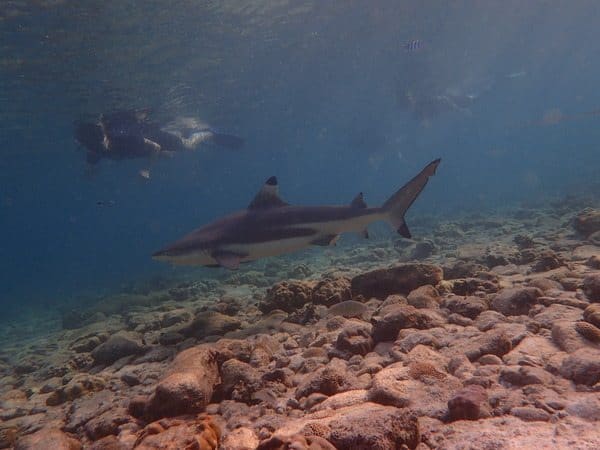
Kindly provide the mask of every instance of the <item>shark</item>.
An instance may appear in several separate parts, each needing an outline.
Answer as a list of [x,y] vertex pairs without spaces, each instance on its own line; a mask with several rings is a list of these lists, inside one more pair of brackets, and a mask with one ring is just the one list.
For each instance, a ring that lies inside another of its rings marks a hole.
[[152,255],[154,259],[177,265],[200,265],[212,267],[221,266],[235,271],[242,263],[292,252],[312,246],[333,246],[343,232],[358,232],[368,239],[368,227],[372,222],[387,221],[403,237],[412,238],[404,216],[436,171],[442,159],[437,159],[431,162],[379,207],[367,207],[362,191],[348,205],[328,206],[297,206],[289,204],[280,197],[277,178],[273,176],[268,179],[246,209],[227,215],[191,232]]

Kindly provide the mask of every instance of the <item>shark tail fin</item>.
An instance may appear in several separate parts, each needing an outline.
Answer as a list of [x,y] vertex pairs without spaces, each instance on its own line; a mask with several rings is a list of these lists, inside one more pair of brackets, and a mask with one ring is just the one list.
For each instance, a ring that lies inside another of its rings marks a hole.
[[427,184],[429,177],[434,175],[441,159],[436,159],[427,165],[422,171],[390,197],[384,204],[382,208],[388,215],[388,220],[391,224],[398,232],[402,237],[410,238],[411,234],[404,220],[404,216],[407,211]]

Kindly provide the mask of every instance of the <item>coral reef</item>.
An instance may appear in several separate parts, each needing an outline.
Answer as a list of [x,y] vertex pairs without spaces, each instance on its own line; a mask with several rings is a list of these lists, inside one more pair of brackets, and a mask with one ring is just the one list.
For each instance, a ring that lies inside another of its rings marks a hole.
[[369,241],[333,252],[265,262],[265,271],[254,268],[212,280],[154,284],[107,298],[83,311],[65,309],[55,329],[34,340],[7,335],[0,348],[0,448],[111,449],[367,449],[552,448],[600,448],[600,262],[600,250],[593,238],[598,231],[598,209],[564,209],[521,209],[497,218],[474,215],[417,229],[423,240],[418,243],[393,238]]

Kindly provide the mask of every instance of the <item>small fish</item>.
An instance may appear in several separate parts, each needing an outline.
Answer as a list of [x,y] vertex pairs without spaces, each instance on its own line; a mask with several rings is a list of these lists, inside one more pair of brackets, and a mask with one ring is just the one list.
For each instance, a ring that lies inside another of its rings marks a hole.
[[418,39],[408,40],[404,45],[404,49],[409,52],[415,52],[423,48],[424,47],[424,43],[422,40]]
[[115,205],[117,203],[113,200],[103,201],[104,200],[100,200],[96,202],[97,206],[102,206],[111,207]]
[[151,177],[150,172],[148,169],[142,169],[138,172],[140,177],[146,180],[150,180]]
[[518,78],[528,75],[526,71],[517,71],[519,72],[514,72],[506,75],[506,78],[511,78],[509,79]]

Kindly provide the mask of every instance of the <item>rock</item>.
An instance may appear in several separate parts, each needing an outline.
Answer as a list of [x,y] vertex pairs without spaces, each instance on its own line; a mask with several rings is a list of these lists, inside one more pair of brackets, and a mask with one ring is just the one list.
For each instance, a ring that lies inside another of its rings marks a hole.
[[488,396],[486,391],[482,386],[476,385],[470,385],[456,392],[448,402],[448,416],[451,421],[460,420],[477,420],[481,418],[485,418],[490,416],[490,409],[488,401]]
[[584,293],[588,299],[592,302],[600,303],[600,274],[593,274],[585,277],[583,281],[583,289]]
[[249,364],[235,359],[229,359],[222,364],[221,371],[222,383],[220,389],[225,398],[249,404],[252,398],[252,394],[259,390],[262,387],[261,378],[256,369]]
[[507,353],[512,349],[512,342],[511,340],[504,331],[490,331],[471,341],[463,350],[464,353],[470,361],[475,361],[485,354],[492,354],[501,357]]
[[46,405],[51,406],[55,406],[72,401],[88,393],[100,391],[104,389],[106,384],[104,379],[98,376],[87,374],[78,374],[71,379],[66,385],[59,388],[52,393],[46,400]]
[[335,348],[343,353],[347,353],[351,355],[365,355],[373,349],[374,343],[371,334],[371,328],[369,325],[355,322],[350,322],[343,327],[336,340]]
[[317,405],[313,407],[311,411],[317,411],[329,409],[338,409],[363,403],[368,401],[368,391],[363,389],[357,389],[335,394],[326,398]]
[[413,306],[400,304],[394,304],[384,309],[381,313],[385,312],[384,316],[377,316],[372,318],[373,330],[372,334],[375,342],[390,341],[395,340],[400,330],[405,328],[428,329],[444,325],[444,319],[437,313],[429,310],[417,309]]
[[548,278],[537,278],[532,280],[529,284],[530,287],[535,287],[539,289],[545,293],[548,291],[562,291],[562,285],[556,281]]
[[343,278],[327,279],[318,282],[314,287],[312,291],[312,302],[315,304],[319,304],[327,306],[331,306],[341,302],[351,300],[352,296],[350,288],[350,280],[342,277]]
[[400,330],[396,343],[399,350],[405,353],[409,352],[418,345],[423,345],[435,348],[440,348],[440,341],[428,331],[422,330],[406,329],[408,330]]
[[583,336],[578,333],[575,327],[576,323],[569,321],[556,321],[552,328],[552,338],[555,344],[563,350],[570,353],[574,352],[579,349],[585,347],[589,344]]
[[505,323],[508,319],[502,314],[492,310],[488,310],[481,313],[476,319],[474,325],[481,331],[488,331],[492,329],[500,324]]
[[330,396],[342,391],[348,384],[348,374],[344,363],[338,359],[334,359],[326,366],[319,369],[312,373],[308,374],[304,380],[297,386],[295,397],[299,399],[316,392]]
[[166,328],[177,324],[182,322],[186,322],[191,319],[191,314],[187,310],[183,309],[178,309],[169,311],[164,314],[161,319],[160,324],[161,328]]
[[[157,385],[154,392],[142,409],[142,415],[154,419],[201,412],[210,401],[215,386],[219,380],[216,352],[207,346],[198,346],[183,351],[175,357],[167,374]],[[137,412],[139,416],[139,411],[132,411],[133,416]]]
[[600,350],[588,348],[581,348],[570,355],[564,360],[560,368],[560,372],[562,376],[573,381],[578,384],[582,384],[592,386],[600,381]]
[[513,407],[510,411],[511,415],[519,418],[524,421],[530,422],[535,421],[539,421],[546,422],[550,420],[551,416],[549,413],[541,409],[536,408],[532,407]]
[[207,450],[216,450],[219,446],[219,442],[221,434],[220,428],[216,425],[210,416],[201,413],[192,421],[177,419],[165,419],[151,423],[144,428],[140,433],[134,447],[135,450],[184,449]]
[[490,279],[474,278],[467,278],[465,279],[457,279],[449,282],[451,287],[450,291],[456,295],[463,296],[473,295],[482,292],[487,294],[498,292],[500,289],[497,278]]
[[423,264],[406,264],[387,269],[379,269],[356,276],[351,281],[351,288],[353,296],[362,295],[366,298],[375,297],[384,300],[388,295],[395,294],[406,294],[419,287],[425,285],[435,285],[443,279],[442,269],[438,266]]
[[596,231],[587,237],[587,238],[590,242],[596,246],[600,246],[600,231]]
[[377,373],[373,378],[371,387],[368,394],[370,401],[384,405],[388,405],[403,408],[410,406],[411,398],[411,391],[418,391],[418,382],[411,379],[408,367],[406,367],[404,363],[400,362],[389,365]]
[[369,408],[368,403],[364,406],[352,407],[340,417],[329,423],[330,432],[327,438],[337,449],[393,450],[402,448],[415,449],[420,441],[420,432],[417,417],[411,411],[388,407],[375,409]]
[[106,436],[118,434],[120,426],[133,421],[133,419],[124,408],[118,408],[109,410],[97,416],[86,422],[84,428],[87,436],[93,441],[98,440]]
[[263,301],[259,303],[259,309],[265,314],[277,309],[282,310],[289,313],[301,307],[312,300],[312,295],[314,282],[306,281],[282,281],[269,288]]
[[574,228],[579,232],[585,236],[588,236],[600,230],[600,210],[586,209],[577,215],[574,220]]
[[538,367],[522,366],[509,366],[503,368],[500,373],[499,381],[502,383],[515,386],[522,386],[536,384],[546,385],[547,386],[552,384],[553,380],[552,375],[543,369]]
[[103,390],[103,391],[84,396],[73,401],[67,408],[66,420],[62,429],[67,432],[76,433],[82,432],[86,423],[110,410],[115,407],[115,395],[109,390]]
[[440,298],[439,292],[433,286],[429,285],[424,285],[412,291],[408,294],[407,299],[408,304],[417,308],[427,308],[434,309],[439,306]]
[[78,450],[82,448],[81,443],[71,436],[57,429],[48,428],[44,428],[34,433],[20,438],[16,443],[14,450],[42,450],[46,449],[59,450]]
[[537,298],[543,295],[541,290],[534,288],[512,288],[501,291],[492,301],[491,308],[507,316],[520,315],[527,315],[532,306],[537,303]]
[[72,309],[70,310],[65,310],[61,311],[61,315],[62,327],[65,330],[71,330],[81,328],[92,323],[100,318],[91,311],[83,311],[79,309]]
[[336,304],[332,306],[328,309],[328,316],[340,316],[348,318],[362,318],[368,310],[366,304],[356,301],[352,300],[348,300]]
[[178,330],[179,333],[187,337],[194,337],[198,339],[202,339],[208,336],[221,336],[228,332],[236,330],[241,326],[241,322],[234,318],[215,311],[205,311],[198,314],[190,324]]
[[546,250],[537,255],[535,262],[532,266],[532,272],[545,272],[563,266],[564,262],[556,253],[551,250]]
[[566,411],[570,414],[584,419],[590,421],[600,421],[600,399],[596,396],[594,397],[585,397],[581,399],[574,401],[570,403],[566,406]]
[[591,304],[584,310],[583,317],[586,321],[596,326],[596,327],[600,327],[600,304]]
[[[337,450],[334,446],[322,437],[312,435],[306,436],[299,434],[288,436],[284,436],[276,435],[263,441],[256,447],[252,447],[252,450],[256,449],[257,450]],[[237,446],[234,450],[241,450]]]
[[589,267],[595,269],[600,269],[600,256],[596,255],[591,255],[587,260],[585,264]]
[[109,365],[122,358],[127,356],[136,355],[142,353],[146,350],[137,337],[129,333],[120,332],[111,336],[103,343],[94,349],[91,354],[95,364]]
[[481,298],[473,296],[466,297],[452,296],[454,297],[445,298],[442,302],[441,306],[447,309],[453,313],[459,314],[470,319],[475,319],[480,314],[488,309],[487,302]]
[[258,447],[259,443],[258,437],[256,435],[250,428],[245,427],[241,427],[233,430],[226,435],[219,447],[220,450],[254,450]]
[[306,303],[300,308],[290,313],[287,318],[285,322],[293,323],[301,325],[314,324],[319,320],[319,316],[316,305],[310,303]]
[[410,259],[415,259],[419,260],[427,258],[432,255],[435,249],[434,245],[431,241],[425,240],[427,241],[418,242],[414,247],[410,255]]
[[171,331],[168,332],[162,333],[161,333],[159,337],[159,343],[166,346],[173,345],[177,344],[185,340],[185,336],[180,333]]
[[95,335],[91,336],[87,336],[79,339],[71,344],[70,348],[77,353],[81,353],[90,352],[104,342],[107,338],[107,336],[101,335]]
[[502,359],[495,355],[487,354],[482,356],[476,361],[480,364],[483,365],[502,365],[503,363]]
[[545,328],[552,329],[557,321],[567,321],[567,322],[579,320],[581,317],[581,310],[575,307],[557,304],[551,304],[551,305],[543,309],[538,313],[533,316],[535,321],[542,327]]
[[592,342],[596,343],[600,343],[600,329],[591,323],[587,322],[580,321],[575,323],[575,330],[581,335],[585,338]]
[[561,353],[559,348],[548,339],[540,336],[530,336],[523,339],[516,347],[503,357],[504,362],[508,365],[517,365],[540,366],[549,369],[549,365],[554,357]]

